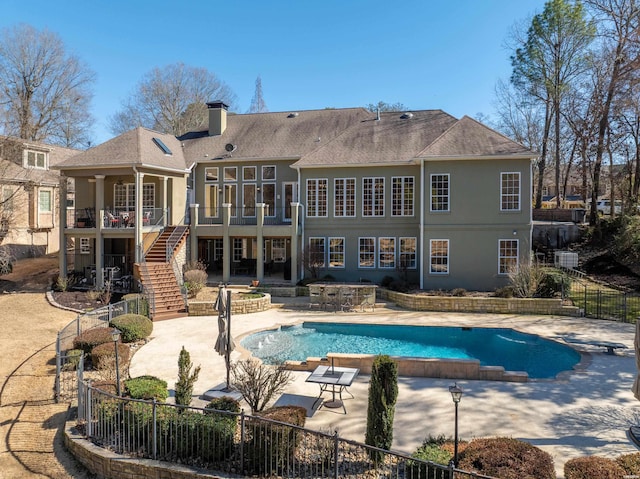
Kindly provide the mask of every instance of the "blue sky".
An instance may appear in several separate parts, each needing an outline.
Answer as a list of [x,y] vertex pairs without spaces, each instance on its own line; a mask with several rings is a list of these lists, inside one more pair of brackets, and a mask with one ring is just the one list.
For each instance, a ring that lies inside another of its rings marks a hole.
[[498,79],[508,79],[510,72],[509,52],[504,45],[512,26],[540,12],[544,5],[544,0],[404,0],[393,2],[378,0],[288,0],[179,1],[115,0],[2,0],[0,28],[23,23],[57,32],[69,50],[83,59],[97,74],[92,112],[96,119],[93,144],[109,140],[108,118],[116,112],[144,74],[154,68],[178,62],[209,69],[234,90],[238,98],[238,112],[246,112],[254,95],[256,77],[261,76],[264,99],[269,111],[282,111],[363,106],[380,101],[391,103],[399,102],[413,110],[440,108],[457,117],[493,114],[494,87]]

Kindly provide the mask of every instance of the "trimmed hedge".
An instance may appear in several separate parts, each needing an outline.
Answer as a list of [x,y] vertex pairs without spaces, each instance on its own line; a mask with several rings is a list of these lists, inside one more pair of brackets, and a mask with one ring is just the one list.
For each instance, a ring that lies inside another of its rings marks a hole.
[[[115,369],[115,348],[113,342],[109,343],[103,343],[93,348],[91,352],[91,357],[93,368],[98,370],[103,369]],[[127,365],[130,359],[130,349],[128,345],[120,343],[117,343],[119,368],[122,368]]]
[[627,474],[632,475],[640,475],[640,453],[630,453],[632,454],[627,454],[617,457],[616,461],[620,466],[624,468]]
[[602,457],[594,456],[588,456],[571,459],[565,463],[564,470],[565,479],[622,479],[626,474],[625,470],[619,463],[614,460]]
[[149,337],[153,330],[153,322],[148,317],[138,314],[126,314],[113,318],[109,323],[111,327],[115,327],[121,331],[121,340],[125,343],[134,342]]
[[102,327],[97,327],[85,331],[78,336],[73,340],[73,349],[80,349],[89,355],[93,348],[101,344],[108,343],[113,343],[113,339],[111,335],[113,329]]
[[[476,472],[480,474],[498,477],[502,479],[555,479],[556,475],[553,460],[550,454],[528,443],[510,438],[499,437],[495,438],[483,438],[471,440],[463,451],[459,453],[459,469]],[[599,476],[590,476],[594,478],[604,479]]]
[[125,381],[125,387],[130,397],[137,399],[151,400],[155,398],[157,400],[163,402],[168,398],[169,394],[167,387],[167,382],[151,375],[145,375],[129,379]]

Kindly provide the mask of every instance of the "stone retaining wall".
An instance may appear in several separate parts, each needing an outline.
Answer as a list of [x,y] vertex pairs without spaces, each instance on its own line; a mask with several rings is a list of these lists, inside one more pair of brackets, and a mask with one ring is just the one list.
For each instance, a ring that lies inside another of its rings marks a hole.
[[117,454],[94,444],[76,432],[75,421],[69,420],[66,424],[64,436],[64,442],[65,446],[81,464],[100,479],[143,479],[152,478],[175,479],[219,479],[233,477],[229,475],[222,476],[200,472],[190,468],[176,464],[149,459],[133,458]]
[[[502,366],[481,366],[479,360],[418,358],[411,358],[395,356],[391,358],[398,364],[398,376],[458,379],[521,382],[527,382],[529,378],[527,372],[517,371],[506,371]],[[286,361],[287,368],[296,371],[313,371],[318,365],[358,368],[362,374],[370,374],[375,355],[348,354],[342,353],[329,353],[327,358],[317,358],[311,357],[304,361]]]
[[469,297],[428,296],[407,294],[379,288],[377,292],[379,298],[394,303],[398,306],[409,310],[424,311],[513,314],[536,314],[547,315],[580,316],[580,311],[578,307],[562,305],[562,299],[526,298]]
[[[244,314],[260,312],[268,310],[271,308],[271,295],[262,292],[263,297],[242,300],[238,299],[234,299],[231,303],[232,304],[231,311],[232,315],[237,314]],[[188,301],[189,316],[209,316],[218,314],[213,301]]]

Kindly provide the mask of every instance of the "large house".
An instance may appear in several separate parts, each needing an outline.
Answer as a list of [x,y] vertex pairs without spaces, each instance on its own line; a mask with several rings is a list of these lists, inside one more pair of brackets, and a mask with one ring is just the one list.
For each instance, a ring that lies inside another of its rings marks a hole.
[[222,281],[269,279],[295,283],[302,278],[331,276],[338,281],[382,281],[386,276],[419,284],[421,288],[491,290],[506,285],[508,271],[529,259],[531,247],[531,202],[532,162],[537,155],[469,117],[455,118],[440,110],[374,113],[361,108],[230,115],[224,102],[209,102],[209,125],[177,138],[140,127],[66,160],[59,166],[61,173],[76,180],[76,209],[68,215],[63,210],[61,241],[74,238],[76,246],[73,258],[60,252],[61,272],[73,261],[74,270],[100,286],[108,278],[133,276],[151,284],[148,289],[164,290],[153,286],[150,270],[162,262],[179,276],[180,262],[201,260]]
[[65,188],[66,194],[61,197],[60,172],[51,169],[59,163],[78,153],[78,150],[10,137],[0,136],[0,246],[3,257],[14,259],[57,252],[60,248],[59,208],[65,209],[68,205],[73,203],[73,184]]

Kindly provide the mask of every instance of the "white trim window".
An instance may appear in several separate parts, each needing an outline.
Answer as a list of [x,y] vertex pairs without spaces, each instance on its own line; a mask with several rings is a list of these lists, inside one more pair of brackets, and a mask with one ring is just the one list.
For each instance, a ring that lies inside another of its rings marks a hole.
[[284,238],[272,238],[272,249],[271,254],[273,259],[275,263],[284,263],[286,259],[286,242]]
[[242,259],[247,257],[247,245],[246,238],[233,238],[233,262],[240,262]]
[[[114,186],[114,207],[117,209],[131,211],[135,209],[135,202],[136,196],[134,183],[116,184]],[[143,202],[142,206],[146,209],[153,209],[155,206],[155,183],[143,183],[143,193],[142,198]]]
[[242,215],[245,217],[256,217],[256,183],[243,183],[243,211]]
[[224,167],[224,181],[227,182],[233,182],[237,181],[237,167],[233,166],[235,167]]
[[345,237],[329,237],[329,268],[345,268]]
[[48,169],[49,158],[47,157],[49,156],[47,152],[38,151],[28,150],[24,150],[23,157],[23,166],[26,168],[44,169]]
[[252,182],[256,181],[257,177],[256,179],[257,171],[256,166],[244,166],[242,167],[243,171],[243,181],[248,181]]
[[218,181],[219,177],[219,168],[217,167],[209,167],[205,168],[205,182],[211,182]]
[[307,179],[307,217],[328,217],[327,199],[328,193],[327,191],[328,179]]
[[262,196],[261,201],[266,205],[265,212],[266,217],[276,217],[276,183],[262,183],[260,190]]
[[396,266],[395,250],[396,240],[394,237],[380,237],[378,240],[378,263],[380,269],[394,269]]
[[399,240],[400,251],[399,252],[399,263],[402,268],[411,269],[417,269],[416,253],[417,255],[417,239],[414,237],[400,237]]
[[306,261],[308,261],[310,268],[325,268],[325,237],[310,237],[309,240],[309,252],[308,250]]
[[430,274],[449,274],[449,239],[432,239],[430,242],[430,266],[429,270]]
[[521,189],[520,184],[520,172],[503,172],[501,175],[501,205],[500,207],[501,211],[520,211],[520,193]]
[[414,212],[414,185],[415,181],[413,176],[409,176],[405,177],[392,177],[392,216],[413,216]]
[[430,211],[435,212],[448,212],[450,209],[450,179],[449,174],[430,174],[431,190]]
[[358,264],[359,268],[368,269],[375,268],[376,262],[376,237],[360,237],[359,240],[359,262]]
[[51,189],[42,189],[38,191],[39,198],[38,207],[39,213],[52,213],[53,209],[53,203],[52,201],[53,197],[53,193]]
[[220,215],[219,208],[219,202],[220,190],[218,184],[209,184],[205,186],[205,210],[204,215],[207,217],[217,217]]
[[519,240],[515,239],[499,239],[498,264],[498,275],[507,275],[510,273],[517,273],[519,265],[518,263],[519,253]]
[[367,177],[362,179],[363,190],[362,211],[362,216],[384,216],[384,177]]
[[355,185],[356,181],[355,178],[336,178],[334,181],[334,217],[355,217]]
[[79,237],[80,243],[80,254],[84,254],[83,255],[91,253],[91,249],[90,238],[86,237],[81,237],[80,239]]
[[276,180],[276,166],[274,165],[263,165],[261,169],[262,181],[268,180],[266,181],[272,180]]

